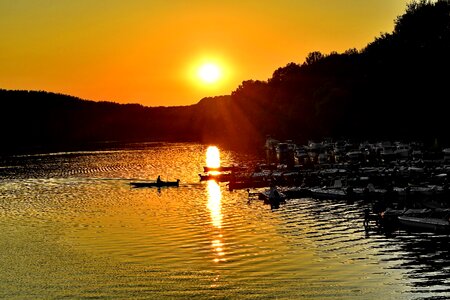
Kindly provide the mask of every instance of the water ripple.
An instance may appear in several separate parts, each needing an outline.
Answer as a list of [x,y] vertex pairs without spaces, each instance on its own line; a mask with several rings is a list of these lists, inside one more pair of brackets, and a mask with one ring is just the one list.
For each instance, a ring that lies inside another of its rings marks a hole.
[[[314,299],[332,298],[349,299],[429,299],[449,296],[450,287],[449,236],[397,232],[390,236],[365,231],[362,225],[362,213],[367,204],[318,200],[307,198],[289,200],[275,211],[260,201],[247,201],[246,191],[229,192],[223,184],[215,188],[218,193],[213,197],[206,183],[200,183],[197,174],[202,171],[206,146],[193,144],[160,144],[135,150],[77,152],[7,158],[0,166],[0,248],[0,298],[113,298],[154,299],[167,298]],[[130,180],[156,178],[157,174],[169,179],[181,178],[180,188],[154,189],[131,189]],[[233,164],[248,160],[248,156],[225,150],[223,158],[224,164]]]

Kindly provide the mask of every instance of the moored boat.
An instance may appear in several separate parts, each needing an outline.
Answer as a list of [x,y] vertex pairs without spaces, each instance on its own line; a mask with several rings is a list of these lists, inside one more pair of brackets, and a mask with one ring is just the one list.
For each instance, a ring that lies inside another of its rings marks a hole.
[[400,225],[409,229],[431,230],[435,231],[450,230],[450,225],[449,221],[450,213],[450,209],[446,208],[442,208],[430,209],[426,208],[418,209],[395,209],[389,208],[380,213],[381,219],[383,224],[388,227],[396,227]]
[[216,180],[214,181],[221,182],[226,182],[231,181],[234,177],[234,175],[230,173],[220,173],[216,174],[210,173],[206,173],[208,174],[199,174],[200,180],[201,181]]
[[269,190],[267,190],[261,193],[259,193],[259,199],[264,200],[264,203],[268,204],[272,207],[270,208],[275,209],[279,208],[280,204],[286,201],[286,195],[280,191],[274,186],[272,185]]
[[340,188],[326,187],[322,187],[318,188],[314,188],[310,190],[311,196],[312,198],[319,199],[344,199],[348,196],[347,195],[344,189]]
[[450,231],[450,222],[448,218],[421,217],[418,217],[402,215],[403,216],[398,216],[398,220],[401,225],[407,228],[428,231],[446,231],[446,232]]
[[450,148],[446,148],[442,150],[442,151],[444,158],[444,162],[449,162],[450,160]]
[[212,167],[204,166],[203,168],[205,173],[212,172],[226,172],[233,171],[231,172],[245,171],[246,169],[245,167],[237,166],[228,166]]
[[346,186],[345,188],[341,179],[335,179],[333,185],[330,186],[320,187],[310,189],[311,196],[312,198],[321,199],[347,199],[353,196],[353,188]]

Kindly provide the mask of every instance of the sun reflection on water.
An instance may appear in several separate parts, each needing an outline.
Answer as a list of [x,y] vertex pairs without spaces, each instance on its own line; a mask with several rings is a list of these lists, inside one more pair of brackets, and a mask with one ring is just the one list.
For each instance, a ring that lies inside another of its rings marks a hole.
[[[214,239],[212,239],[211,243],[214,254],[214,262],[219,263],[217,262],[226,261],[224,248],[223,235],[221,231],[222,227],[222,221],[223,217],[222,212],[222,193],[219,184],[213,180],[208,180],[207,185],[208,201],[207,206],[210,212],[211,220],[211,224],[216,228],[218,232]],[[206,163],[208,167],[220,167],[220,153],[217,147],[213,146],[210,146],[207,151],[206,156]]]
[[206,166],[212,168],[216,168],[220,167],[220,154],[219,149],[215,146],[209,146],[206,153]]
[[215,239],[211,242],[215,257],[214,262],[226,261],[224,248],[223,235],[221,232],[222,226],[222,217],[223,219],[221,203],[222,196],[219,184],[215,180],[210,180],[207,185],[208,197],[208,209],[210,210],[211,220],[212,225],[219,230],[219,231]]
[[207,184],[208,198],[208,209],[210,210],[211,218],[212,223],[214,227],[219,228],[221,228],[222,224],[221,201],[221,197],[222,197],[220,189],[220,187],[217,182],[213,180],[209,180]]

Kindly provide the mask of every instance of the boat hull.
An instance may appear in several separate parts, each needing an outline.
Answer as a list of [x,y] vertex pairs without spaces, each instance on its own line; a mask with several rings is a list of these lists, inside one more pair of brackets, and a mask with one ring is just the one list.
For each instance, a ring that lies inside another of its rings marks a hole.
[[450,231],[450,223],[448,220],[437,218],[426,218],[418,217],[402,216],[398,216],[398,220],[401,225],[408,228],[426,231],[443,231],[447,232]]
[[130,184],[131,186],[136,188],[151,187],[161,188],[162,187],[178,187],[179,185],[179,179],[178,181],[170,182],[172,181],[154,182],[131,182]]

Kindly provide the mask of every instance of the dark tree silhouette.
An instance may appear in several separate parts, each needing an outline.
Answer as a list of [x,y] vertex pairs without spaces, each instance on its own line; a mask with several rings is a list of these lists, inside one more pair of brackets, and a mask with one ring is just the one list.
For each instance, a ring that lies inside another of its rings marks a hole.
[[267,81],[246,80],[229,95],[203,99],[195,105],[179,107],[145,107],[135,104],[120,105],[115,103],[87,101],[68,96],[43,92],[13,91],[0,90],[0,126],[3,149],[14,151],[20,148],[76,145],[102,141],[137,141],[162,140],[212,142],[237,147],[249,148],[259,146],[267,134],[283,139],[294,139],[299,142],[324,137],[345,137],[359,139],[382,139],[387,138],[418,139],[424,142],[438,140],[449,143],[447,107],[450,96],[448,85],[450,81],[450,6],[444,1],[433,2],[421,1],[408,4],[405,14],[395,19],[395,27],[393,33],[383,33],[362,50],[350,49],[341,54],[334,52],[325,55],[317,51],[309,53],[302,64],[292,63],[277,69]]

